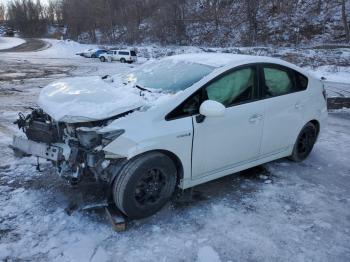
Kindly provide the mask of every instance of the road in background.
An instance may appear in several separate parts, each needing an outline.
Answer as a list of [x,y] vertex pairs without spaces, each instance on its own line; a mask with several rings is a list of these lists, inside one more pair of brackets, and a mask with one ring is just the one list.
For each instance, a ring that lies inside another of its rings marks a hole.
[[49,43],[44,41],[44,40],[32,38],[26,38],[24,39],[26,42],[17,46],[11,48],[5,49],[0,50],[0,52],[30,52],[43,50],[50,47],[50,45]]

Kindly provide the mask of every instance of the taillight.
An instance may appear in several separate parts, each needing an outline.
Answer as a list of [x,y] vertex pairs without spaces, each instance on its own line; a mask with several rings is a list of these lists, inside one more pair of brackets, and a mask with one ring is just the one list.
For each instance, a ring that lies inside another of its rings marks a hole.
[[326,102],[327,100],[327,94],[325,89],[323,85],[323,88],[322,93],[325,100]]

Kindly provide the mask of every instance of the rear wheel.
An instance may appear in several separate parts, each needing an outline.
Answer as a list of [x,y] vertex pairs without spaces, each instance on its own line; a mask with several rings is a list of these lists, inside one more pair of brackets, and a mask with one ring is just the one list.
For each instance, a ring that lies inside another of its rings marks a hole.
[[101,56],[100,59],[101,62],[105,62],[106,60],[107,59],[103,56]]
[[125,63],[126,61],[126,59],[125,58],[121,58],[120,61],[121,63]]
[[293,152],[290,158],[294,161],[299,162],[304,160],[308,157],[311,152],[316,141],[317,135],[317,129],[314,124],[313,124],[309,122],[304,126],[299,135],[293,149]]
[[91,58],[96,58],[96,56],[97,55],[93,54],[92,53]]
[[177,173],[175,165],[171,159],[162,153],[156,152],[151,152],[137,157],[127,163],[115,180],[113,184],[113,196],[116,206],[127,216],[134,219],[138,219],[150,216],[160,210],[170,199],[174,192],[176,184],[176,177]]

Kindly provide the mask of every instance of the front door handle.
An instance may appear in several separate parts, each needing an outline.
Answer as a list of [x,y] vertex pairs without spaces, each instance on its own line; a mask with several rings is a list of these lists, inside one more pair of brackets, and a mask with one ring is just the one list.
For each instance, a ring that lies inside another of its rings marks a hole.
[[301,106],[302,107],[300,103],[299,102],[295,104],[295,109],[299,110],[300,108],[301,110]]
[[256,123],[258,121],[262,120],[262,115],[256,114],[255,114],[249,118],[249,122],[252,123]]

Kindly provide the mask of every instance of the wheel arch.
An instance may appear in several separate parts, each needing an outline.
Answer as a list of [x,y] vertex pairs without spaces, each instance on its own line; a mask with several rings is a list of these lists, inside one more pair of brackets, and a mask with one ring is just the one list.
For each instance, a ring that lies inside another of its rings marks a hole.
[[177,155],[170,151],[166,150],[165,150],[159,149],[161,150],[152,150],[154,151],[162,153],[168,156],[174,163],[176,167],[177,173],[177,186],[182,178],[183,180],[184,172],[184,171],[182,163],[180,159]]
[[314,119],[310,120],[310,121],[305,124],[306,125],[308,123],[309,123],[313,124],[316,128],[316,141],[318,138],[319,133],[320,135],[320,127],[321,129],[320,122],[318,120]]
[[311,120],[307,123],[311,123],[316,127],[317,133],[317,137],[320,131],[320,124],[318,120],[314,119],[312,120]]
[[183,165],[179,157],[174,153],[168,150],[162,149],[155,149],[153,150],[145,151],[139,154],[133,156],[125,161],[122,162],[120,167],[117,170],[117,172],[115,172],[110,180],[110,184],[113,184],[114,181],[121,171],[126,163],[132,161],[136,158],[140,157],[143,155],[148,154],[154,152],[158,152],[163,154],[170,158],[174,163],[176,168],[177,174],[176,173],[177,179],[177,185],[179,185],[181,179],[183,179],[184,175],[184,170]]

